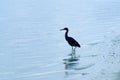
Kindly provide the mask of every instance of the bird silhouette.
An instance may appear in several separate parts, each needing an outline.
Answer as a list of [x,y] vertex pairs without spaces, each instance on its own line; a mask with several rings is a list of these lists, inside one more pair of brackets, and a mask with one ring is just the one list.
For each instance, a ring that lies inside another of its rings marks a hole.
[[73,58],[76,57],[75,51],[76,47],[80,47],[79,48],[81,47],[79,43],[73,38],[68,36],[68,31],[70,30],[66,27],[62,29],[60,29],[60,31],[65,30],[66,30],[65,37],[65,38],[68,43],[72,48],[72,54],[71,54]]

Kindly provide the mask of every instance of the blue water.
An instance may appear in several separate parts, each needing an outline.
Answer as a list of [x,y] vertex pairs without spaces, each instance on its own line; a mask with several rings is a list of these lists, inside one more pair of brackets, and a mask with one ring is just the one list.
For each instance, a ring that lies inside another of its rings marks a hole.
[[[119,68],[120,64],[120,54],[119,56],[120,50],[120,11],[120,0],[70,0],[72,1],[64,0],[58,0],[60,1],[52,0],[11,0],[9,1],[0,1],[0,59],[0,80],[108,80],[119,80],[120,70]],[[65,65],[63,59],[69,58],[68,54],[72,53],[71,52],[71,47],[67,43],[64,38],[64,31],[59,31],[60,29],[66,27],[70,29],[69,35],[73,37],[81,44],[81,49],[77,48],[76,54],[81,57],[77,64],[73,65]]]

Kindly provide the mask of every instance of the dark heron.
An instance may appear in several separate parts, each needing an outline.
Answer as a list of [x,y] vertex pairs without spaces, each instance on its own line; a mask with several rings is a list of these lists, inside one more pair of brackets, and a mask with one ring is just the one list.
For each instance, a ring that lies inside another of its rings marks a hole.
[[72,55],[71,53],[72,57],[76,57],[75,52],[76,47],[80,47],[79,48],[81,47],[79,43],[73,38],[68,36],[68,31],[69,31],[67,27],[64,28],[60,30],[66,30],[65,37],[65,38],[68,43],[72,48]]

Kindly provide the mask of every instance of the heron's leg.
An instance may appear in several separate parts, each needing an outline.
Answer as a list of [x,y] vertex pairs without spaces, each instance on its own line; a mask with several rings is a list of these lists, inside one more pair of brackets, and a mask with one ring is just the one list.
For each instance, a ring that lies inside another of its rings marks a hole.
[[74,48],[72,46],[72,55],[74,52]]
[[71,55],[70,53],[71,58],[74,58],[74,48],[72,46]]
[[73,54],[74,48],[72,46],[71,53],[68,55],[72,57],[70,58],[73,58]]
[[75,52],[76,46],[73,50],[74,59],[76,56],[76,50]]
[[71,59],[72,58],[74,58],[73,51],[74,53],[74,48],[72,47]]

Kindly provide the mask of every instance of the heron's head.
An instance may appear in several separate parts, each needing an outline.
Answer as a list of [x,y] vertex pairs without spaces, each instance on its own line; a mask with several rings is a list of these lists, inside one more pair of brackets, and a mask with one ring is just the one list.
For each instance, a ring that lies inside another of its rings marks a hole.
[[66,27],[62,29],[60,29],[60,31],[64,30],[68,31],[68,28]]

